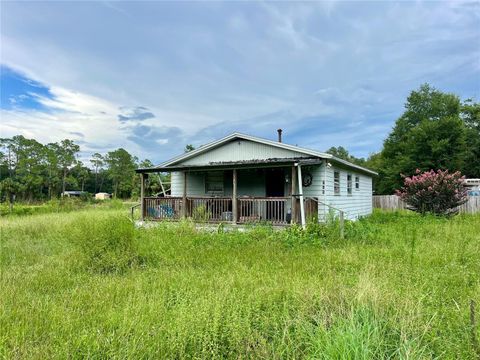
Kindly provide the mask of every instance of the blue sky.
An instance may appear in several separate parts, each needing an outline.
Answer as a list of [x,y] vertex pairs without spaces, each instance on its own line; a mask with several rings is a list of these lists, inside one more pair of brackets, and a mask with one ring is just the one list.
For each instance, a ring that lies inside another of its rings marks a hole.
[[187,143],[200,145],[235,131],[275,139],[277,127],[284,128],[284,142],[322,150],[341,145],[357,156],[365,156],[380,149],[396,118],[402,113],[405,100],[410,91],[427,82],[442,90],[456,93],[463,98],[480,98],[480,2],[202,2],[1,2],[1,137],[20,134],[48,143],[70,137],[81,145],[84,158],[96,151],[105,152],[122,146],[139,157],[159,162],[178,154]]

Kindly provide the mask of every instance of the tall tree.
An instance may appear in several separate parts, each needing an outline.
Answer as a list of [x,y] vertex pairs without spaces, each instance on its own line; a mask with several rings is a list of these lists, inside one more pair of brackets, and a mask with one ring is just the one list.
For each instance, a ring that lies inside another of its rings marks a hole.
[[16,157],[16,153],[15,140],[8,138],[2,138],[0,141],[0,151],[2,155],[2,167],[4,170],[1,175],[2,179],[8,176],[12,178],[14,175],[14,171],[16,163],[17,158]]
[[57,151],[58,149],[58,144],[54,143],[50,143],[45,146],[46,158],[47,163],[46,168],[47,175],[45,180],[48,191],[48,196],[50,199],[59,194],[59,189],[61,181],[59,165],[59,160]]
[[341,146],[337,147],[333,147],[329,148],[326,152],[336,157],[353,163],[359,165],[365,165],[366,160],[363,158],[357,158],[354,156],[350,154],[348,150]]
[[480,103],[475,102],[471,99],[467,99],[462,105],[461,114],[463,120],[467,128],[467,143],[468,151],[465,159],[465,163],[463,172],[467,177],[476,178],[480,178]]
[[135,172],[137,159],[130,154],[123,148],[120,148],[107,154],[105,161],[108,167],[108,173],[113,183],[114,197],[125,197],[130,196],[135,184]]
[[447,169],[452,171],[463,170],[464,162],[467,151],[465,124],[460,117],[461,102],[456,95],[441,92],[427,84],[423,84],[419,90],[413,91],[407,99],[404,114],[397,120],[394,128],[385,141],[381,155],[380,176],[377,186],[378,193],[391,193],[402,185],[401,175],[412,175],[417,168],[423,171],[433,169]]
[[15,201],[16,195],[18,193],[19,189],[19,184],[12,179],[14,178],[9,177],[7,178],[6,178],[0,182],[0,197],[4,196],[8,199],[9,203],[9,209],[11,213],[13,210],[13,205]]
[[62,172],[62,194],[66,189],[66,181],[68,173],[70,168],[75,165],[76,161],[76,154],[80,151],[80,147],[71,140],[67,139],[63,139],[59,144],[57,144],[56,148],[59,164],[61,168]]
[[85,191],[85,184],[89,177],[91,170],[86,167],[85,167],[81,161],[77,161],[76,165],[75,166],[72,170],[72,174],[80,188],[81,191]]
[[19,192],[23,195],[22,197],[30,201],[36,198],[41,198],[44,185],[45,167],[46,163],[44,146],[40,143],[33,139],[27,139],[22,136],[14,136],[11,143],[11,147],[15,154],[12,168],[12,177],[14,181],[18,183]]
[[90,161],[94,167],[95,181],[94,191],[96,194],[96,192],[101,190],[101,185],[99,189],[98,187],[98,183],[99,171],[104,166],[105,160],[103,156],[99,153],[94,153]]

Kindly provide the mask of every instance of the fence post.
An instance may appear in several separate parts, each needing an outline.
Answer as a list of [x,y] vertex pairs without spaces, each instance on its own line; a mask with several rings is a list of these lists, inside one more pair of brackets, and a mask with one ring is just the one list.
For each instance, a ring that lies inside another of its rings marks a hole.
[[344,212],[342,211],[340,211],[339,216],[340,234],[340,238],[343,239],[344,239]]
[[472,347],[478,358],[480,358],[480,346],[478,340],[476,336],[476,328],[477,330],[475,315],[475,308],[476,304],[474,300],[472,299],[471,298],[470,305],[470,315],[471,335]]

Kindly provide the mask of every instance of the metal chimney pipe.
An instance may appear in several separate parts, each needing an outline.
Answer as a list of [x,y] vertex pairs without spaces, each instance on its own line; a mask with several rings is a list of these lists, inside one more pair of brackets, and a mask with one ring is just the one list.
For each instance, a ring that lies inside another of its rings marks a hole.
[[280,142],[281,144],[282,140],[282,129],[277,129],[278,135],[278,142]]

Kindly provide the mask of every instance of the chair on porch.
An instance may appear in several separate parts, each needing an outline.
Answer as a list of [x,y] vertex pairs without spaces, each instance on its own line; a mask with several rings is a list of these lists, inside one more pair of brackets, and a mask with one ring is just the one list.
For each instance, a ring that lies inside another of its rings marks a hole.
[[148,217],[154,218],[158,218],[162,219],[167,218],[173,218],[175,214],[174,210],[171,206],[166,204],[162,204],[154,207],[148,207],[147,209],[147,213]]

